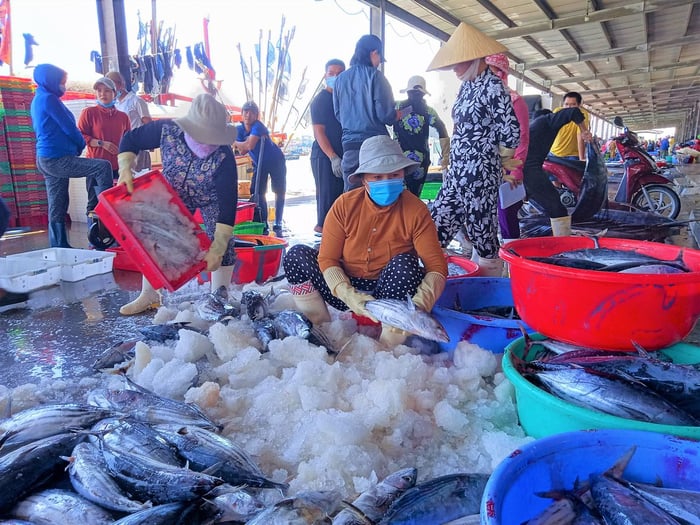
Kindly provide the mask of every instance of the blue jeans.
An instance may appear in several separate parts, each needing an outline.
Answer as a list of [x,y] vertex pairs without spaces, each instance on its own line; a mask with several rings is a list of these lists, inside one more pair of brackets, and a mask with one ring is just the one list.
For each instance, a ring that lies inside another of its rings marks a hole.
[[[86,178],[86,184],[94,184],[96,195],[107,189],[111,188],[113,184],[111,164],[107,160],[68,156],[56,158],[37,157],[37,167],[44,177],[47,191],[49,222],[55,222],[64,223],[69,203],[69,178]],[[88,203],[87,212],[91,212],[96,204],[96,203]]]

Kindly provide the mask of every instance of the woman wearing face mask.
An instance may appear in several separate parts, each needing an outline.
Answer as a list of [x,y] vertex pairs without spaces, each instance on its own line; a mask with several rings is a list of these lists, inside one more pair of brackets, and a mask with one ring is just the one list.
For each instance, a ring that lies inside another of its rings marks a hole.
[[[32,124],[36,134],[36,156],[37,167],[44,177],[47,190],[50,246],[70,248],[65,222],[69,201],[69,179],[85,177],[94,179],[96,195],[113,185],[112,170],[108,161],[97,159],[79,157],[86,145],[85,140],[77,126],[75,118],[71,112],[60,100],[66,90],[67,73],[56,66],[49,64],[40,64],[34,69],[33,78],[37,85],[36,93],[31,105]],[[95,204],[88,203],[87,213],[92,212]]]
[[[119,143],[124,134],[130,130],[130,121],[127,115],[115,107],[117,93],[117,89],[113,81],[105,76],[95,82],[93,86],[96,96],[96,105],[83,109],[78,120],[78,127],[83,135],[87,146],[86,157],[94,159],[102,159],[108,161],[111,165],[113,181],[118,179],[118,165],[117,156],[119,152]],[[86,182],[88,197],[88,209],[93,210],[98,203],[97,183],[93,177],[87,177]],[[93,217],[89,217],[90,222]]]
[[[283,260],[284,269],[297,307],[315,324],[330,321],[327,303],[341,311],[350,310],[361,316],[371,317],[364,306],[366,302],[375,298],[405,299],[409,295],[417,307],[429,312],[444,288],[447,271],[446,261],[438,242],[436,230],[425,203],[404,188],[404,170],[418,164],[405,157],[398,143],[384,134],[364,140],[359,151],[359,167],[349,178],[360,187],[345,193],[336,200],[326,218],[321,245],[318,252],[311,247],[299,244],[291,248]],[[405,335],[384,324],[379,340],[390,346],[403,343]]]
[[[119,184],[125,184],[129,193],[133,191],[133,169],[139,151],[160,148],[162,160],[162,172],[165,178],[180,197],[191,214],[199,207],[204,222],[205,229],[212,243],[204,259],[211,274],[211,288],[213,292],[221,286],[229,286],[232,278],[235,255],[232,237],[236,211],[238,178],[235,157],[231,146],[236,136],[236,128],[229,123],[230,118],[225,107],[208,94],[201,94],[194,98],[186,116],[176,119],[158,119],[128,132],[120,142],[119,165]],[[132,315],[160,305],[160,295],[144,276],[140,295],[133,301],[121,307],[121,315]]]
[[454,127],[451,143],[449,169],[430,212],[436,225],[441,246],[446,247],[463,224],[466,228],[468,238],[472,243],[483,276],[501,276],[504,263],[497,257],[499,249],[497,211],[498,189],[503,179],[501,170],[515,168],[522,163],[512,158],[520,139],[519,126],[508,91],[501,80],[489,68],[483,57],[507,50],[504,46],[467,24],[461,23],[455,32],[432,60],[428,70],[452,69],[462,82],[452,112]]

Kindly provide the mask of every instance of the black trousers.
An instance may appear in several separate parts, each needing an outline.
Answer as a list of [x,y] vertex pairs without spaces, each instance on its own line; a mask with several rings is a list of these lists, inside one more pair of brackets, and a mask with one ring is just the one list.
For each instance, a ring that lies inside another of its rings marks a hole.
[[326,216],[330,208],[335,201],[343,192],[344,182],[342,177],[337,177],[333,174],[331,162],[325,154],[311,157],[311,166],[316,188],[317,220],[317,226],[322,227]]

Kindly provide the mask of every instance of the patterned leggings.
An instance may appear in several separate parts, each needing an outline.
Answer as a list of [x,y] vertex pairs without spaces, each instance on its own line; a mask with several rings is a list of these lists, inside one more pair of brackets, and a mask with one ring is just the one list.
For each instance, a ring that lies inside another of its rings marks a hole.
[[[349,277],[351,284],[358,290],[368,293],[377,299],[383,298],[402,299],[415,295],[416,291],[424,276],[424,269],[420,266],[418,257],[412,254],[399,254],[391,259],[377,280],[364,279]],[[288,282],[292,285],[300,284],[310,280],[326,302],[338,310],[344,311],[349,309],[344,302],[332,295],[318,264],[318,251],[307,245],[298,244],[289,249],[283,260],[283,265]]]

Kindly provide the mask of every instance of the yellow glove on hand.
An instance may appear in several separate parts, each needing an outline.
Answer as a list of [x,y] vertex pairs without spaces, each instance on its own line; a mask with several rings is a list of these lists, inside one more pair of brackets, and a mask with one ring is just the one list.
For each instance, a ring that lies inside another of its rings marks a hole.
[[515,150],[511,148],[507,148],[503,146],[499,146],[499,151],[501,158],[501,163],[503,168],[510,171],[521,166],[523,163],[521,160],[513,158]]
[[119,173],[118,184],[125,184],[129,193],[133,193],[133,168],[135,165],[137,155],[135,153],[126,151],[128,152],[122,152],[118,154],[118,159]]
[[449,167],[450,144],[450,137],[440,138],[439,142],[441,150],[441,167],[444,171]]
[[207,264],[207,271],[216,271],[221,265],[222,259],[228,247],[229,242],[233,234],[233,226],[221,223],[216,223],[214,239],[204,259]]
[[412,300],[417,306],[426,312],[430,312],[432,309],[435,303],[442,293],[445,287],[446,277],[438,272],[428,272],[424,277],[422,281],[418,287],[417,291]]
[[335,290],[335,295],[345,303],[351,311],[358,315],[370,318],[377,323],[377,320],[369,313],[365,307],[365,303],[375,299],[372,295],[359,292],[351,285],[351,283],[346,281],[339,284]]

